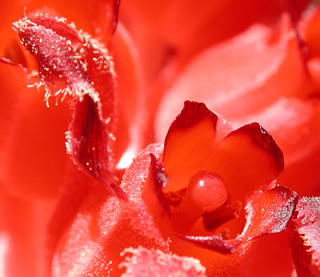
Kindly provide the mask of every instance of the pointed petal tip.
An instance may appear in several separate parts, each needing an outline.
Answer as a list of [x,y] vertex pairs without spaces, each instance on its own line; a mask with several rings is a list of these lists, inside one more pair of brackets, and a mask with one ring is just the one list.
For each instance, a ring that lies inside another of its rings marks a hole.
[[204,237],[200,236],[182,236],[178,234],[174,234],[181,239],[194,244],[201,247],[214,251],[224,254],[230,254],[234,253],[236,249],[242,242],[243,241],[239,239],[225,240],[219,236],[208,236]]
[[284,168],[284,156],[281,150],[276,143],[269,132],[264,129],[259,123],[255,122],[251,123],[243,126],[236,130],[230,133],[229,136],[231,136],[235,134],[241,134],[241,133],[245,134],[245,133],[249,135],[255,144],[256,145],[264,150],[274,157],[275,164],[279,174]]
[[198,123],[202,120],[206,119],[210,119],[212,122],[213,128],[216,128],[216,126],[218,119],[217,115],[210,111],[204,103],[191,101],[188,100],[184,102],[184,106],[181,112],[180,113],[171,125],[168,131],[168,136],[171,131],[177,129],[187,129],[192,127]]

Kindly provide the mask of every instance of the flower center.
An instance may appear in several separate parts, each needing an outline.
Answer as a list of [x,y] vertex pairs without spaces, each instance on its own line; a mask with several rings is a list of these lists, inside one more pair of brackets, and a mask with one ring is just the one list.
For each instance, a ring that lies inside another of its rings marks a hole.
[[187,190],[187,196],[189,200],[191,205],[195,207],[204,212],[211,212],[217,209],[223,205],[226,201],[228,197],[228,192],[225,184],[223,178],[219,174],[208,171],[200,171],[191,177]]
[[[209,171],[200,171],[192,176],[186,189],[173,193],[167,194],[167,198],[172,207],[171,226],[173,231],[181,234],[190,232],[189,231],[199,219],[205,214],[209,214],[217,210],[221,207],[224,206],[228,198],[228,192],[223,179],[219,174]],[[209,224],[212,224],[211,220]]]

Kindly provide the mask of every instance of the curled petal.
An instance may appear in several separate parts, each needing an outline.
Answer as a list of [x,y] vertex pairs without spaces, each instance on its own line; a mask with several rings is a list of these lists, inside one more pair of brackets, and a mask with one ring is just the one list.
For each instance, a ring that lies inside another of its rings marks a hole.
[[286,229],[288,222],[291,218],[294,211],[297,199],[297,194],[289,189],[281,186],[278,186],[270,190],[263,192],[256,192],[246,207],[248,214],[247,219],[247,223],[240,237],[243,240],[251,240],[266,234],[278,233]]
[[284,230],[293,213],[295,207],[297,195],[296,193],[284,187],[277,186],[273,189],[263,193],[261,192],[256,193],[248,204],[246,208],[248,212],[247,223],[242,233],[238,238],[230,240],[226,240],[219,236],[207,236],[209,237],[193,236],[179,237],[185,240],[193,243],[199,246],[222,253],[233,253],[241,243],[241,242],[251,240],[265,234],[278,233]]
[[206,248],[210,250],[216,251],[223,254],[228,254],[233,253],[237,249],[236,248],[242,241],[239,239],[228,240],[224,240],[222,237],[216,236],[201,237],[199,236],[185,236],[187,237],[178,236],[182,239],[192,243],[201,247]]
[[191,277],[195,276],[202,277],[206,276],[205,273],[205,269],[198,260],[190,257],[182,257],[172,254],[165,253],[159,250],[151,250],[141,247],[135,249],[131,248],[126,249],[121,255],[126,255],[131,254],[131,257],[126,257],[126,261],[120,266],[126,267],[126,272],[121,276],[125,277],[152,276],[178,276]]
[[315,251],[315,255],[318,262],[320,258],[320,245],[319,241],[320,235],[320,208],[319,210],[320,202],[320,197],[304,197],[299,200],[296,210],[298,211],[298,221],[300,221],[298,225],[299,233],[303,235],[306,240],[306,243],[311,246],[312,250]]
[[27,50],[35,57],[38,67],[40,81],[39,85],[44,84],[46,91],[46,101],[52,95],[63,94],[62,99],[69,93],[73,98],[74,106],[73,120],[69,127],[67,148],[75,163],[84,171],[104,184],[110,193],[126,200],[125,194],[115,185],[115,178],[111,172],[112,166],[111,152],[110,148],[113,140],[114,112],[115,76],[111,59],[103,45],[86,34],[76,30],[74,26],[66,23],[64,19],[38,13],[30,17],[26,17],[14,23],[14,27]]
[[91,97],[85,96],[83,100],[77,102],[74,109],[73,120],[70,126],[70,130],[67,136],[68,140],[67,149],[68,147],[68,153],[72,155],[74,162],[85,172],[92,176],[100,182],[103,183],[111,194],[116,195],[125,200],[128,199],[126,195],[119,187],[114,184],[116,178],[112,175],[111,170],[110,149],[105,145],[108,145],[110,138],[108,133],[104,124],[100,119],[97,107]]
[[318,276],[320,273],[320,266],[319,262],[320,254],[320,240],[319,242],[320,234],[320,212],[319,208],[320,202],[320,197],[301,197],[298,202],[296,209],[297,213],[296,217],[291,222],[288,230],[289,240],[290,244],[296,271],[299,276],[307,276],[304,274],[308,273],[308,276]]
[[[18,34],[25,48],[35,57],[38,67],[38,71],[41,83],[46,85],[46,100],[53,94],[60,93],[60,89],[66,87],[63,91],[81,97],[84,91],[94,92],[90,82],[90,78],[86,71],[86,66],[81,56],[75,48],[77,45],[81,45],[81,40],[74,28],[66,23],[64,19],[48,16],[49,15],[36,14],[34,17],[21,19],[13,24],[15,30]],[[52,93],[51,88],[54,90]]]

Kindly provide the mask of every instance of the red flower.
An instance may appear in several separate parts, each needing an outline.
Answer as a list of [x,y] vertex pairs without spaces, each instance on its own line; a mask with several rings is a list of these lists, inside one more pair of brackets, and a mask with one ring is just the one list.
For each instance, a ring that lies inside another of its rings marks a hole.
[[[33,13],[16,22],[14,26],[23,44],[33,57],[28,56],[7,32],[3,32],[7,47],[2,49],[1,74],[12,76],[2,81],[3,90],[14,92],[0,96],[15,108],[4,106],[4,130],[9,134],[1,151],[2,206],[6,207],[18,198],[13,207],[28,207],[23,218],[14,217],[15,225],[5,222],[3,239],[17,262],[25,261],[25,265],[8,269],[11,274],[47,275],[52,261],[52,274],[56,276],[72,275],[137,276],[157,273],[161,275],[172,273],[189,276],[218,275],[236,275],[251,270],[248,274],[254,275],[264,251],[252,255],[251,247],[265,242],[263,235],[287,231],[296,271],[300,275],[318,274],[318,198],[299,197],[297,193],[276,183],[296,189],[301,194],[310,194],[318,189],[319,174],[314,167],[318,160],[320,131],[318,122],[319,108],[318,100],[310,96],[318,94],[318,83],[317,8],[305,20],[300,19],[307,3],[296,5],[276,1],[266,10],[263,4],[247,0],[252,9],[245,9],[240,14],[234,3],[202,6],[192,0],[184,10],[185,2],[160,3],[156,10],[160,20],[151,12],[147,15],[143,12],[146,4],[133,5],[130,0],[124,7],[122,18],[136,41],[142,57],[138,56],[132,39],[121,23],[114,37],[110,39],[117,22],[118,1],[95,2],[96,9],[84,2],[75,10],[66,11],[59,1],[48,5],[75,21],[98,40],[51,13]],[[152,144],[142,151],[128,168],[122,170],[141,148],[154,140],[153,125],[157,139],[161,141],[184,99],[203,101],[226,117],[236,126],[244,126],[234,130],[227,121],[208,110],[204,104],[187,101],[183,110],[169,128],[164,145]],[[52,95],[64,100],[51,115],[26,85],[34,84],[44,92],[48,104]],[[40,206],[35,223],[42,222],[55,209],[47,233],[42,223],[35,229],[29,219],[34,208]],[[43,264],[44,233],[48,236],[49,259]],[[268,128],[284,152],[285,158],[269,133],[253,120],[258,121]],[[220,22],[225,28],[210,34],[212,22]],[[76,166],[70,162],[63,148],[67,128],[67,150]],[[25,255],[32,247],[35,251],[35,258]],[[230,24],[236,15],[242,24]],[[29,231],[21,234],[17,222]],[[79,10],[87,12],[89,17],[79,17]],[[74,113],[70,119],[67,101]],[[282,265],[285,272],[292,270],[290,266]],[[162,19],[172,11],[176,16]],[[284,157],[287,164],[282,175],[277,176],[284,168]],[[27,236],[29,245],[20,244]],[[223,16],[212,16],[212,12],[219,14],[223,9]],[[253,257],[254,261],[250,270],[248,261]],[[147,22],[154,19],[151,30]],[[10,10],[10,16],[16,17],[16,13]],[[7,124],[11,116],[14,123]],[[142,69],[149,74],[142,75]]]
[[[202,104],[187,102],[184,109],[170,128],[163,151],[161,145],[151,145],[143,151],[126,171],[120,186],[129,196],[129,202],[120,202],[106,193],[102,193],[101,186],[93,187],[84,201],[72,226],[55,255],[53,265],[53,276],[60,276],[71,272],[75,275],[94,273],[100,275],[116,276],[125,272],[125,276],[139,276],[139,274],[171,274],[182,272],[188,276],[202,276],[204,271],[199,262],[205,267],[207,276],[220,275],[236,276],[245,270],[250,253],[251,241],[262,235],[282,232],[292,219],[295,209],[301,213],[302,209],[297,205],[298,196],[295,192],[280,186],[275,187],[272,181],[283,168],[283,155],[271,137],[262,127],[255,123],[241,128],[228,134],[230,127],[224,120],[219,119]],[[301,233],[292,239],[292,244],[297,245],[302,238]],[[304,266],[298,259],[296,265],[298,270]],[[247,217],[245,222],[244,211],[240,206],[246,206]],[[269,185],[269,190],[253,192]],[[305,247],[299,254],[309,255]],[[296,229],[291,227],[290,234],[295,235]],[[313,232],[307,231],[308,235],[315,239]],[[229,233],[226,228],[229,228],[232,239],[228,239]],[[186,268],[178,263],[188,263]],[[196,221],[203,216],[203,223]],[[187,189],[180,184],[189,184]],[[203,186],[199,186],[199,179],[203,182]],[[230,193],[227,201],[226,190]],[[161,157],[163,163],[155,157]],[[253,165],[255,170],[249,170]],[[177,257],[172,252],[182,256]],[[206,194],[212,195],[207,199]],[[164,194],[163,189],[169,191]],[[139,261],[139,269],[136,268]],[[197,171],[196,175],[190,178]]]

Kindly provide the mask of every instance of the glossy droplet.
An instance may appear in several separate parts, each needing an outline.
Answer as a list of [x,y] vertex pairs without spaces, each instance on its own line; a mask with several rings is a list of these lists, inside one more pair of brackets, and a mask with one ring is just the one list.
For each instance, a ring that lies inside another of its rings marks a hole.
[[210,212],[215,210],[223,205],[226,201],[228,197],[228,192],[226,186],[222,177],[218,174],[214,173],[210,171],[200,171],[194,175],[190,180],[187,191],[187,195],[191,203],[195,206],[201,210],[205,212]]

